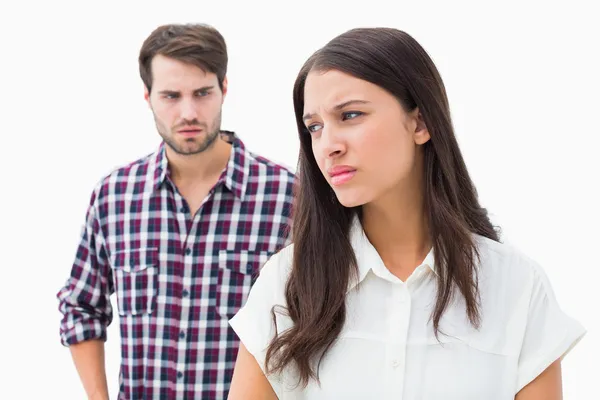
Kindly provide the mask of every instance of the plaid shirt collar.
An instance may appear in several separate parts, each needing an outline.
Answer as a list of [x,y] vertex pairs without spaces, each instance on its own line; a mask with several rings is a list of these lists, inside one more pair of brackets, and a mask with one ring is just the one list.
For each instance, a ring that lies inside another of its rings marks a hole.
[[[226,166],[215,186],[223,184],[240,200],[244,200],[246,192],[249,172],[249,161],[251,157],[244,144],[234,132],[222,130],[220,134],[221,139],[226,141],[232,145],[232,153]],[[166,152],[166,143],[163,141],[155,153],[150,156],[150,169],[154,180],[152,188],[155,192],[160,189],[162,185],[170,174]]]

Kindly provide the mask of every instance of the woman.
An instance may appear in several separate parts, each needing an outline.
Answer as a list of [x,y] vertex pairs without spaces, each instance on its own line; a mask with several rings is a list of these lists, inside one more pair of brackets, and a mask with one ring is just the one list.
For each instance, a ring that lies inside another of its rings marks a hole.
[[584,334],[582,326],[561,311],[542,268],[512,247],[501,244],[485,210],[480,205],[453,132],[446,92],[439,73],[423,48],[408,34],[391,28],[353,29],[332,40],[309,59],[299,73],[294,89],[294,103],[301,145],[298,186],[293,227],[294,242],[267,261],[244,306],[230,323],[242,341],[234,373],[229,399],[415,399],[440,400],[561,399],[560,360]]

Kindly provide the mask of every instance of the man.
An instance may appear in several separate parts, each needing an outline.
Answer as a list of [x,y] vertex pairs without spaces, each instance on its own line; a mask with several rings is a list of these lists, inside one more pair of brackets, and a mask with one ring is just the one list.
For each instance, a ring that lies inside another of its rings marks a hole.
[[220,130],[222,105],[227,92],[226,72],[228,59],[225,41],[219,32],[207,25],[161,25],[144,41],[139,57],[140,74],[145,86],[145,98],[151,108],[162,142],[156,152],[115,171],[101,181],[92,194],[81,239],[68,282],[57,294],[62,315],[61,342],[68,347],[89,398],[108,399],[104,361],[106,330],[113,317],[110,295],[115,291],[122,339],[119,399],[223,399],[227,397],[239,341],[227,322],[243,304],[262,264],[274,253],[289,242],[288,236],[294,175],[283,167],[248,151],[236,134]]

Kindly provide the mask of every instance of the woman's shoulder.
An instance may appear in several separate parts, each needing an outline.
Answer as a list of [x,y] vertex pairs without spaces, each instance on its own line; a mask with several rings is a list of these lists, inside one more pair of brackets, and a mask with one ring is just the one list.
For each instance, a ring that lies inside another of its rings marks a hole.
[[284,295],[285,287],[290,275],[292,269],[294,248],[294,244],[291,243],[272,255],[269,258],[260,269],[258,276],[251,290],[251,296],[258,296],[258,294],[268,297],[273,303],[281,303],[285,297]]
[[536,272],[540,267],[538,263],[521,249],[514,244],[507,242],[501,242],[493,240],[483,236],[475,235],[480,258],[480,264],[484,272],[495,273],[510,273],[517,276],[523,274],[523,276],[528,276]]
[[545,270],[539,262],[516,245],[508,242],[500,242],[484,237],[476,235],[477,246],[479,254],[479,267],[478,271],[479,281],[483,290],[488,291],[499,291],[506,294],[528,293],[537,285],[541,285],[551,289]]
[[282,280],[286,281],[292,269],[294,249],[294,243],[292,243],[287,245],[274,254],[272,254],[259,271],[259,276],[271,280],[277,281]]

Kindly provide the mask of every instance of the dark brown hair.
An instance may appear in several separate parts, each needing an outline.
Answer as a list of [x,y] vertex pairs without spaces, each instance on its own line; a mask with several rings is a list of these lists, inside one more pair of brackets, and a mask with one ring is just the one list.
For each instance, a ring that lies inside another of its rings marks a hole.
[[158,54],[197,66],[206,72],[214,73],[217,77],[220,88],[223,89],[223,83],[227,70],[228,59],[226,43],[222,35],[214,28],[205,24],[170,24],[160,26],[153,31],[144,42],[141,48],[138,61],[141,79],[150,93],[153,81],[152,76],[151,63],[154,57]]
[[438,273],[436,302],[432,317],[436,337],[440,331],[440,319],[457,289],[464,298],[468,317],[473,326],[479,326],[480,320],[476,266],[478,255],[473,233],[498,241],[498,233],[492,225],[485,210],[479,204],[476,190],[470,178],[454,134],[445,87],[433,62],[423,48],[407,33],[392,28],[361,28],[348,31],[335,38],[311,56],[300,71],[293,88],[293,97],[300,142],[300,150],[292,236],[294,240],[292,271],[285,289],[286,312],[293,322],[293,327],[276,337],[269,346],[266,359],[268,373],[277,373],[290,364],[298,370],[300,383],[306,385],[311,378],[318,380],[318,369],[323,356],[336,340],[345,322],[346,315],[345,298],[350,279],[357,277],[357,263],[349,238],[350,223],[357,214],[360,218],[360,208],[347,208],[341,205],[318,167],[312,152],[311,138],[302,120],[304,104],[304,86],[308,72],[338,70],[380,86],[396,97],[407,113],[418,107],[432,139],[423,145],[424,161],[423,189],[425,210]]

